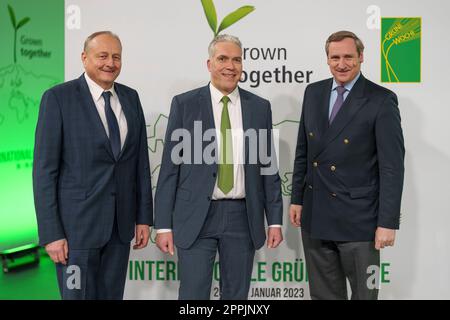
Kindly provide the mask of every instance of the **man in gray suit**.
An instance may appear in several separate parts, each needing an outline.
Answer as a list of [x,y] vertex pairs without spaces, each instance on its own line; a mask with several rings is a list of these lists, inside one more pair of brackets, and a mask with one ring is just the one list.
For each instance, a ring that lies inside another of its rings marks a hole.
[[[247,299],[250,283],[255,250],[263,246],[265,239],[264,212],[268,223],[267,244],[269,248],[276,248],[282,240],[282,201],[280,180],[276,166],[275,152],[267,146],[272,146],[272,120],[270,102],[238,87],[242,71],[242,47],[238,38],[228,35],[218,35],[209,45],[208,69],[211,75],[211,81],[207,86],[178,95],[173,98],[166,135],[161,168],[155,198],[155,227],[157,231],[156,245],[164,252],[174,254],[174,243],[178,251],[180,284],[179,299],[209,299],[215,258],[218,250],[220,262],[220,279],[221,299]],[[269,162],[256,157],[263,149],[267,151]],[[252,135],[253,140],[244,138]]]
[[380,248],[394,245],[395,233],[400,223],[400,208],[404,171],[404,144],[397,98],[395,93],[368,80],[361,73],[364,45],[356,35],[347,31],[341,31],[330,35],[325,46],[328,62],[333,78],[317,82],[308,86],[305,91],[298,135],[293,177],[290,217],[292,225],[302,228],[302,237],[312,299],[347,299],[346,278],[351,283],[352,299],[377,299],[378,293],[377,283],[370,283],[369,278],[374,269],[379,271]]
[[34,155],[33,180],[34,194],[40,242],[56,264],[60,291],[63,299],[122,299],[123,295],[131,240],[136,235],[135,250],[147,246],[151,226],[153,222],[151,185],[148,154],[145,119],[137,92],[131,88],[114,82],[121,70],[122,47],[119,37],[107,30],[91,34],[86,40],[81,58],[86,72],[78,78],[54,87],[45,92],[42,98],[36,131]]

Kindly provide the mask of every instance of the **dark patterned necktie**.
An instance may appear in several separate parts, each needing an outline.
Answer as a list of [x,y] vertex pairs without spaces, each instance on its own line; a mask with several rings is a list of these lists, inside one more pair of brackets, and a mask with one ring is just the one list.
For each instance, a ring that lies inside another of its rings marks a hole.
[[110,99],[111,95],[111,91],[106,91],[102,93],[105,103],[105,113],[108,125],[109,131],[109,137],[110,143],[115,159],[117,160],[121,149],[120,132],[118,122],[116,117],[111,107]]
[[346,88],[342,86],[337,86],[336,89],[338,95],[336,100],[333,106],[331,114],[329,120],[329,124],[331,124],[340,109],[341,108],[344,101],[344,93],[346,92]]

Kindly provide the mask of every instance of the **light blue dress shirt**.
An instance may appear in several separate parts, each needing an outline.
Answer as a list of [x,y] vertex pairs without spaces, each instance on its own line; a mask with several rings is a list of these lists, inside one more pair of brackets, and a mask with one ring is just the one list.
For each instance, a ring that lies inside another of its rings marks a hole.
[[[338,85],[335,79],[333,77],[333,83],[331,91],[329,109],[328,119],[330,117],[332,110],[332,109],[337,98],[337,92],[336,88]],[[344,102],[354,85],[361,75],[361,71],[353,80],[344,85],[345,89],[346,87],[346,91],[344,94]]]

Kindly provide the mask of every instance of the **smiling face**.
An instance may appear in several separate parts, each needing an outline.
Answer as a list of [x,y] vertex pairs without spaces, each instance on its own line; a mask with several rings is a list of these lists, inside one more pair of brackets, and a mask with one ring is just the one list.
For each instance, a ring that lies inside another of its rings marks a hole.
[[106,90],[111,88],[115,80],[121,72],[121,54],[122,50],[120,42],[113,36],[106,34],[101,34],[91,40],[87,48],[82,54],[82,60],[86,73],[93,81]]
[[363,61],[363,53],[358,54],[357,49],[355,42],[352,38],[345,38],[340,41],[330,42],[328,50],[328,57],[327,62],[334,77],[337,83],[343,85],[353,80],[359,73],[361,69],[361,64]]
[[208,69],[211,74],[211,83],[220,91],[225,95],[227,95],[235,89],[241,77],[242,71],[242,51],[240,47],[234,43],[230,42],[219,42],[215,44],[214,55],[208,59],[207,63]]

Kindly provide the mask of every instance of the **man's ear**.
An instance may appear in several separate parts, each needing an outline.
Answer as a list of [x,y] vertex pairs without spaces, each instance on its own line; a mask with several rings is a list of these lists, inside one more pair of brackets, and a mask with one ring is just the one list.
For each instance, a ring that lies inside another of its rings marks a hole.
[[81,60],[84,66],[85,66],[86,57],[87,57],[86,53],[83,51],[81,54]]

